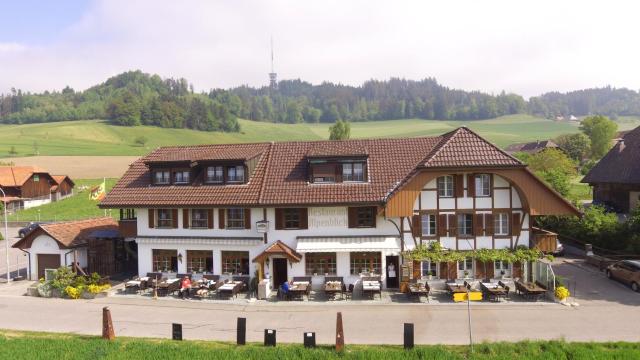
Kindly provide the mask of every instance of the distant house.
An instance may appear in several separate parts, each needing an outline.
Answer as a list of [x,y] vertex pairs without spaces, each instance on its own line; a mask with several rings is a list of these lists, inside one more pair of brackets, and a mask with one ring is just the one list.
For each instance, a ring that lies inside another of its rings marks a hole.
[[7,196],[3,198],[0,196],[0,200],[7,204],[7,210],[12,211],[34,207],[54,201],[59,200],[73,193],[74,182],[67,176],[52,176],[45,170],[38,167],[30,166],[0,166],[0,186]]
[[563,121],[565,120],[564,116],[560,115],[558,116],[556,116],[555,120],[558,121]]
[[[29,255],[29,279],[34,280],[44,277],[46,270],[55,269],[61,266],[72,266],[76,269],[81,269],[86,272],[93,272],[96,267],[101,268],[103,264],[113,262],[107,255],[112,255],[104,252],[98,256],[92,256],[92,244],[92,240],[99,240],[97,244],[104,243],[115,249],[112,240],[120,238],[118,224],[112,217],[91,219],[47,224],[41,224],[12,246],[26,251]],[[110,271],[98,271],[102,275],[109,275]]]
[[617,143],[591,170],[582,180],[583,183],[587,183],[593,187],[594,199],[594,203],[602,203],[613,207],[621,212],[626,213],[640,205],[640,126],[624,135]]
[[580,121],[579,118],[575,117],[577,116],[571,115],[570,114],[569,121]]
[[64,175],[51,175],[55,182],[51,187],[52,201],[58,201],[63,199],[69,196],[73,195],[73,191],[75,184],[68,176]]
[[552,148],[561,149],[557,144],[550,140],[546,140],[542,141],[538,140],[534,142],[513,144],[507,147],[506,151],[511,154],[519,152],[522,152],[531,154],[535,154],[541,151]]

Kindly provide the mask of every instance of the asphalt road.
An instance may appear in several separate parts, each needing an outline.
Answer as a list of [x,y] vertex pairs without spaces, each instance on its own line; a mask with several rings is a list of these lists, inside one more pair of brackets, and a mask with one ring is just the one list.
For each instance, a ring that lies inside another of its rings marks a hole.
[[[16,243],[19,239],[17,234],[20,228],[14,227],[9,227],[8,229],[10,238],[9,243],[9,270],[10,268],[12,278],[19,274],[26,277],[28,264],[28,257],[25,253],[18,249],[12,248],[11,246]],[[6,244],[5,240],[0,240],[0,282],[6,282],[6,274],[7,270],[6,257]],[[4,225],[0,223],[0,231],[4,238]]]
[[[156,300],[119,296],[90,300],[45,299],[21,296],[27,284],[0,285],[0,328],[24,330],[67,332],[85,334],[100,334],[102,307],[107,306],[111,309],[116,336],[159,337],[171,337],[171,323],[183,323],[184,339],[235,340],[236,318],[247,317],[247,341],[262,341],[264,329],[276,329],[279,342],[301,342],[303,331],[315,331],[318,343],[332,343],[335,339],[336,313],[341,311],[343,315],[346,343],[402,344],[403,322],[415,323],[415,339],[417,343],[468,344],[469,332],[466,304],[420,304],[360,305],[345,303],[259,303],[238,305],[169,299]],[[602,273],[573,262],[555,265],[557,272],[576,281],[578,292],[574,300],[581,306],[569,307],[552,303],[526,304],[521,303],[503,304],[478,303],[471,306],[473,338],[475,342],[488,341],[513,341],[529,339],[564,339],[570,341],[640,341],[640,296],[623,285],[607,280]]]

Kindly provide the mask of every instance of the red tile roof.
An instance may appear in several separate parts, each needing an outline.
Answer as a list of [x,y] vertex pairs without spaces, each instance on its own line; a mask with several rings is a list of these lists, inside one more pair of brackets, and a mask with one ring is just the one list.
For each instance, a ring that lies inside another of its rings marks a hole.
[[61,248],[72,248],[86,244],[90,234],[97,230],[118,230],[118,224],[112,217],[103,217],[76,221],[60,222],[48,224],[41,224],[34,230],[13,245],[16,248],[30,248],[33,241],[38,235],[43,233],[50,236],[58,243]]
[[[524,165],[467,128],[460,128],[443,136],[410,138],[331,141],[309,141],[227,145],[211,145],[162,148],[135,162],[99,205],[105,208],[134,207],[227,206],[246,206],[312,204],[316,205],[368,203],[372,204],[384,202],[390,192],[420,167],[520,166]],[[149,171],[145,163],[169,161],[207,160],[207,156],[213,156],[215,160],[241,155],[249,159],[251,155],[259,156],[256,168],[247,184],[222,186],[194,184],[186,186],[151,186]],[[308,156],[361,156],[365,154],[367,158],[368,183],[356,183],[314,184],[308,182]]]
[[640,184],[640,127],[637,128],[625,134],[623,140],[619,141],[589,172],[582,180],[583,183],[606,183],[629,184]]
[[23,185],[34,173],[46,173],[46,171],[38,167],[32,166],[0,166],[0,186],[14,187],[18,187]]

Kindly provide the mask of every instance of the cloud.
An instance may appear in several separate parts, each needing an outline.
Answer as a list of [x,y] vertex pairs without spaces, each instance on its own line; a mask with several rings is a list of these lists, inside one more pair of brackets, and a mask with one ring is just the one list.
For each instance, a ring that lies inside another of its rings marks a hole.
[[370,78],[384,79],[394,76],[412,78],[436,77],[440,82],[451,87],[492,92],[511,91],[529,96],[552,90],[563,90],[608,85],[640,88],[640,75],[634,62],[640,53],[635,45],[637,33],[634,16],[639,11],[634,2],[607,4],[580,1],[494,1],[490,2],[466,1],[428,3],[423,1],[230,1],[142,1],[104,0],[93,2],[80,20],[72,24],[53,41],[44,45],[0,43],[0,92],[15,87],[33,91],[63,88],[66,84],[81,90],[125,70],[139,69],[166,77],[185,77],[200,90],[241,85],[263,85],[268,82],[269,62],[269,38],[273,35],[275,43],[276,70],[281,78],[300,78],[316,83],[326,80],[356,85]]

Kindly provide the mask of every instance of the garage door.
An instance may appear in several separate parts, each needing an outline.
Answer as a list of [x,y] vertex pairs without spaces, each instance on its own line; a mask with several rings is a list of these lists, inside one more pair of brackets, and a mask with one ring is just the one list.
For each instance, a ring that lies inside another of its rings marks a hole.
[[56,254],[38,254],[37,257],[38,275],[38,279],[45,277],[45,269],[56,269],[60,267],[60,255]]

